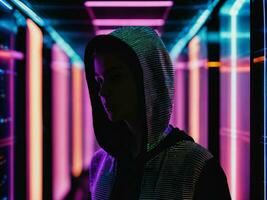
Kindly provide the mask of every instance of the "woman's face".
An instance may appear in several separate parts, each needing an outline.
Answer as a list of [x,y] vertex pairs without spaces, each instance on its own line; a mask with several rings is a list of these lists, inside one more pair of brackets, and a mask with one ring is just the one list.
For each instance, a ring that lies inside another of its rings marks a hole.
[[129,64],[124,60],[122,56],[116,53],[111,53],[113,54],[95,55],[94,60],[95,78],[100,87],[99,94],[104,108],[108,116],[111,121],[129,120],[133,120],[137,119],[138,115],[138,102],[137,81],[134,76],[130,69]]

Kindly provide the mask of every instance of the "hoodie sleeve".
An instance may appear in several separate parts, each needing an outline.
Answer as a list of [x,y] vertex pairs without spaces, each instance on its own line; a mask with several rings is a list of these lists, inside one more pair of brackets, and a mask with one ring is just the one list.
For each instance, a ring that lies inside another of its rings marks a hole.
[[196,185],[194,196],[194,200],[203,200],[201,199],[210,200],[231,200],[231,198],[227,182],[227,179],[223,170],[215,158],[211,158],[213,159],[208,160],[203,168],[199,179]]

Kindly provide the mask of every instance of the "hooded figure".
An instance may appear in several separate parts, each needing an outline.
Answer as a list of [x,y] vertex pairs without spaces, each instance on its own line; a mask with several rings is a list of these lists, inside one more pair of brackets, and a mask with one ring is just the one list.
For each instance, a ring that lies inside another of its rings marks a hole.
[[231,199],[225,175],[222,169],[211,153],[196,143],[185,133],[169,124],[171,114],[174,88],[174,75],[171,61],[165,46],[155,31],[148,27],[122,27],[107,35],[96,36],[87,45],[84,58],[86,74],[92,109],[94,130],[96,138],[101,148],[93,156],[90,167],[90,198],[94,200],[145,199],[160,199],[164,200],[179,199]]

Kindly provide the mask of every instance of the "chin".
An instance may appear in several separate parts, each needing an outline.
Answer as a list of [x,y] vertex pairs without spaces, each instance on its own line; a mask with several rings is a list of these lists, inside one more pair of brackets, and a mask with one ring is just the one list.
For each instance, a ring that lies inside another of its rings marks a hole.
[[110,120],[110,121],[115,122],[122,120],[116,116],[115,115],[111,113],[107,113],[108,117]]

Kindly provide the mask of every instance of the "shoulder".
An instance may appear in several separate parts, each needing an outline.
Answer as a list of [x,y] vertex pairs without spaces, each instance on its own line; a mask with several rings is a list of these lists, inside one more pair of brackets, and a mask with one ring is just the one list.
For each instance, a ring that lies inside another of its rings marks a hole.
[[213,158],[213,156],[207,149],[200,145],[192,141],[180,141],[169,149],[170,152],[171,150],[174,154],[178,154],[183,157],[184,157],[185,160],[189,160],[192,162],[202,162],[203,164],[208,160],[212,158]]
[[89,169],[90,177],[90,183],[94,182],[96,180],[99,173],[99,172],[103,172],[109,170],[109,171],[111,170],[113,166],[113,162],[114,158],[101,148],[95,152],[92,158]]
[[99,196],[99,198],[104,199],[108,199],[106,198],[102,198],[103,196],[101,195],[107,195],[102,193],[104,191],[109,191],[109,188],[112,183],[114,179],[114,170],[115,158],[113,157],[101,148],[102,149],[100,149],[94,153],[89,169],[89,189],[92,196],[92,197]]
[[101,169],[103,167],[105,167],[105,168],[110,166],[113,162],[114,158],[109,154],[101,148],[95,152],[92,158],[90,165],[90,169],[91,173],[95,173],[94,172],[99,170],[101,165]]
[[218,161],[214,158],[207,160],[202,170],[199,178],[196,185],[194,195],[194,200],[199,200],[204,199],[211,200],[215,199],[222,200],[230,200],[231,198],[229,190],[226,176],[223,170]]
[[107,152],[106,152],[101,148],[97,150],[94,154],[91,161],[91,166],[96,164],[100,162],[107,156]]
[[171,125],[172,130],[173,130],[171,135],[175,138],[174,141],[178,141],[173,145],[172,145],[170,150],[182,155],[187,159],[191,159],[193,161],[198,161],[200,160],[205,162],[207,160],[213,157],[213,156],[207,149],[200,145],[194,142],[193,138],[188,135],[185,131],[178,129],[180,128],[175,128]]

